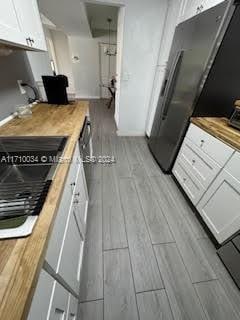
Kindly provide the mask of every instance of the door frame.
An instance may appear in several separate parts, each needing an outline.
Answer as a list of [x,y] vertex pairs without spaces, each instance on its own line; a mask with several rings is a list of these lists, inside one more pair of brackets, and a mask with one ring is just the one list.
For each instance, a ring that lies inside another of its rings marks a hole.
[[117,47],[116,68],[116,81],[117,79],[116,86],[115,108],[115,112],[114,117],[117,128],[117,130],[119,125],[120,119],[120,104],[121,88],[122,68],[123,46],[123,39],[125,24],[125,18],[126,4],[124,3],[120,0],[86,0],[83,2],[88,3],[92,3],[101,5],[105,5],[114,6],[119,8],[118,17],[117,38]]
[[[101,57],[102,53],[101,52],[101,45],[109,45],[109,43],[105,42],[98,42],[99,58],[99,84],[102,84],[102,72]],[[103,96],[103,90],[101,86],[99,86],[100,93],[99,91],[100,97],[102,100]],[[110,43],[110,45],[113,45],[117,47],[117,43]],[[116,60],[116,65],[117,63],[117,58]]]

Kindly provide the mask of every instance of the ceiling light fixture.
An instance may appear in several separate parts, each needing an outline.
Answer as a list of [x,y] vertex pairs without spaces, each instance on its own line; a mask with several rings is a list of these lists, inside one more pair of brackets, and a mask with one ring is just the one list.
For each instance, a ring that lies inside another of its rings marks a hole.
[[111,50],[111,27],[112,19],[110,18],[107,19],[108,25],[109,37],[109,41],[107,50],[105,52],[106,55],[111,56],[115,56],[117,55],[117,51],[115,49],[113,53]]

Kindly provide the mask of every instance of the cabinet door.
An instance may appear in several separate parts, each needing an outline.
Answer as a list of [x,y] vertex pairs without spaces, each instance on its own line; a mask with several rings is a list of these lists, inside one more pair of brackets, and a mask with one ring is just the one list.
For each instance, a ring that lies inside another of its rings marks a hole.
[[46,45],[46,43],[41,20],[38,7],[37,0],[13,0],[15,5],[20,24],[25,35],[26,40],[27,39],[31,39],[32,41],[28,40],[29,47],[45,51],[47,50]]
[[203,10],[206,10],[219,4],[223,2],[225,0],[204,0],[203,3]]
[[40,274],[38,282],[33,298],[30,310],[28,316],[27,320],[43,320],[47,319],[52,293],[54,286],[54,280],[43,268]]
[[73,157],[73,160],[71,164],[64,188],[61,201],[59,207],[52,232],[50,240],[48,246],[47,253],[45,258],[46,262],[50,265],[52,269],[56,272],[59,263],[60,255],[67,223],[70,212],[72,206],[73,198],[74,192],[75,194],[77,174],[79,170],[79,164],[77,159],[79,156],[79,149],[77,144]]
[[203,11],[204,4],[204,0],[188,0],[186,4],[182,20],[186,20],[189,19],[194,16],[200,13],[202,8]]
[[17,12],[14,5],[13,0],[3,0],[1,1],[0,2],[0,39],[11,43],[18,43],[24,45],[26,45],[24,34],[22,32],[21,27],[18,20],[17,13]]
[[69,295],[69,305],[68,309],[67,320],[77,320],[78,303],[78,300],[70,294]]
[[205,194],[199,203],[197,207],[198,210],[211,231],[219,243],[223,242],[233,235],[236,232],[240,229],[240,182],[236,179],[229,173],[224,169],[219,175]]
[[80,276],[80,272],[82,260],[83,248],[83,241],[80,234],[75,217],[72,210],[71,210],[66,229],[62,248],[61,253],[57,274],[61,276],[69,286],[73,289],[76,294],[79,294]]
[[[68,305],[69,294],[67,290],[63,287],[56,281],[55,281],[54,285],[52,301],[49,314],[49,320],[65,320],[67,319]],[[46,319],[44,318],[40,318],[44,320]]]
[[85,176],[84,169],[82,164],[81,162],[80,166],[77,179],[74,198],[74,213],[83,239],[85,238],[86,224],[87,220],[88,204],[88,194]]

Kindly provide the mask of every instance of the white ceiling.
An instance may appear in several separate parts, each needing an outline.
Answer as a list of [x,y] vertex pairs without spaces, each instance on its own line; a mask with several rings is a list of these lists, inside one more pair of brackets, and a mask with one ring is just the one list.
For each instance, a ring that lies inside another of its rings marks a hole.
[[68,35],[72,35],[88,37],[91,36],[91,32],[88,21],[86,11],[85,4],[78,0],[38,0],[40,11],[50,20],[56,25],[56,27],[64,32]]
[[86,9],[87,15],[89,22],[89,24],[92,30],[108,30],[109,26],[107,19],[110,18],[112,19],[111,26],[111,30],[113,31],[117,31],[118,10],[118,7],[114,6],[101,5],[97,4],[90,3],[86,3]]

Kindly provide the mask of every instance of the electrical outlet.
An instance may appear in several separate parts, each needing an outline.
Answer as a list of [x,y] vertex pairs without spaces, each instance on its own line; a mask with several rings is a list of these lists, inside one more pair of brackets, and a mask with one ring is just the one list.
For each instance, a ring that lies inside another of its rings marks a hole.
[[22,94],[26,94],[26,91],[22,85],[20,85],[24,82],[21,80],[17,80],[17,83],[19,87],[19,89],[21,93]]

